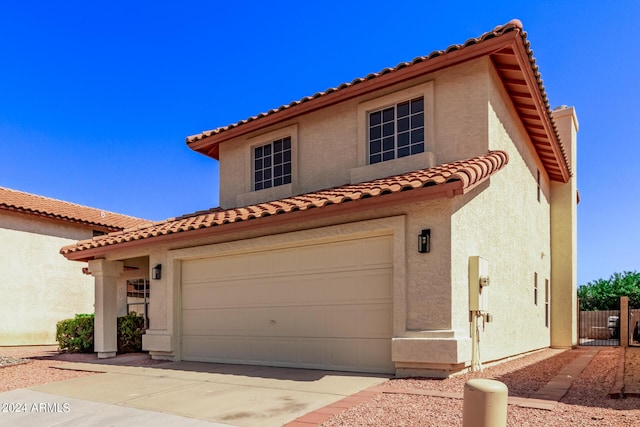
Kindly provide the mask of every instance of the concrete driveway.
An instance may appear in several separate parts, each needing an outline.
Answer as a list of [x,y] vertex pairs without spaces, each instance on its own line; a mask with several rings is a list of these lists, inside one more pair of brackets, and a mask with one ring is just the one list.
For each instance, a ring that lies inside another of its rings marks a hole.
[[[0,394],[0,401],[7,402],[9,397],[14,402],[26,401],[49,404],[51,409],[58,409],[55,403],[62,405],[66,402],[69,410],[64,413],[64,406],[55,414],[13,413],[11,417],[12,425],[48,425],[89,425],[84,423],[78,424],[77,415],[84,412],[94,414],[98,411],[115,415],[89,424],[94,425],[150,425],[167,424],[202,425],[198,420],[237,426],[280,426],[298,417],[386,380],[386,376],[271,367],[214,364],[193,362],[172,362],[151,367],[135,367],[80,363],[66,363],[64,368],[103,372],[103,374],[78,378]],[[191,424],[170,417],[186,417]],[[165,413],[166,420],[161,422],[156,418]],[[92,405],[100,405],[100,409],[86,409]],[[138,417],[140,421],[132,423],[131,417]],[[142,424],[146,418],[153,423]]]

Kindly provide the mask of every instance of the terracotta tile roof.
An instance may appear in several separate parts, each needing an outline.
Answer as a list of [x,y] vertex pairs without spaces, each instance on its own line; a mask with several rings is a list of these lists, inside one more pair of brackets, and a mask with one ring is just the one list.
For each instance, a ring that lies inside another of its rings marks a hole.
[[[571,176],[571,170],[565,149],[561,142],[551,111],[545,88],[525,31],[520,21],[515,19],[475,38],[471,38],[462,44],[452,45],[445,49],[432,52],[425,56],[419,56],[409,62],[403,62],[391,68],[386,68],[382,70],[326,90],[232,124],[187,137],[186,142],[192,149],[217,159],[219,150],[216,142],[206,146],[203,140],[211,137],[224,139],[227,131],[239,131],[244,126],[256,121],[261,121],[282,116],[282,121],[294,116],[306,108],[312,111],[310,104],[317,103],[319,109],[324,99],[341,94],[347,97],[346,92],[352,92],[354,96],[359,96],[363,85],[381,80],[394,74],[411,73],[411,69],[421,67],[451,57],[450,65],[458,63],[457,55],[509,34],[515,34],[522,42],[524,60],[530,67],[522,66],[516,57],[518,53],[510,46],[504,46],[488,51],[478,50],[478,55],[490,55],[509,93],[538,153],[552,179],[564,182]],[[530,75],[530,85],[526,84]],[[374,86],[366,90],[375,90]]]
[[109,231],[114,231],[141,225],[150,225],[150,221],[67,202],[19,191],[0,187],[0,210],[7,210],[72,222],[85,224],[91,226],[98,226]]
[[272,115],[310,101],[379,77],[430,59],[444,55],[504,34],[522,28],[522,24],[518,22],[512,21],[505,25],[496,27],[493,31],[485,33],[479,37],[470,39],[462,44],[451,45],[444,50],[440,50],[434,51],[425,56],[420,56],[415,58],[409,62],[402,62],[391,68],[386,68],[378,72],[371,73],[362,78],[357,78],[349,82],[343,83],[336,87],[330,88],[312,95],[268,111],[248,118],[232,124],[203,132],[186,138],[187,143],[191,143],[204,138],[224,132],[262,118],[268,116]]
[[450,195],[460,194],[465,192],[484,181],[508,163],[508,155],[502,151],[492,151],[486,155],[403,174],[356,184],[349,184],[338,187],[244,207],[225,210],[219,208],[158,222],[152,225],[133,228],[96,237],[62,248],[61,253],[71,258],[82,258],[68,255],[87,250],[179,233],[187,234],[192,231],[236,223],[251,221],[267,217],[287,214],[367,199],[431,188],[439,190],[447,184],[452,186]]

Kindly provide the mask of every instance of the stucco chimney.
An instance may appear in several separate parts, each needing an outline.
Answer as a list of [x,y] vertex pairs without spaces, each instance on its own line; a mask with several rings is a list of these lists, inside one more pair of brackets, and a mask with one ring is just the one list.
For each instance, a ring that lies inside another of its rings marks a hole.
[[553,110],[553,117],[557,127],[561,142],[567,155],[572,174],[567,183],[552,181],[551,186],[551,346],[557,348],[569,348],[578,344],[577,327],[577,207],[578,200],[577,183],[577,143],[578,121],[573,107],[562,106]]
[[568,156],[569,164],[572,170],[574,177],[576,176],[576,147],[577,133],[579,129],[578,120],[574,108],[563,105],[554,109],[552,113],[562,143]]

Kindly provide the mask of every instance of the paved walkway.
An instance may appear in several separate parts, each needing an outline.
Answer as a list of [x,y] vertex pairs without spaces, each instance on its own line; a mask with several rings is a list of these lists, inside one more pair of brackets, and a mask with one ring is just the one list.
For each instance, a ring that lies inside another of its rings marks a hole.
[[0,426],[23,427],[41,426],[46,427],[106,426],[117,427],[133,426],[141,427],[173,426],[196,427],[234,427],[231,425],[164,413],[159,411],[145,410],[69,397],[26,389],[19,389],[0,393],[0,401],[5,405],[0,413]]
[[625,349],[624,376],[624,386],[623,391],[625,397],[640,397],[640,347],[630,347]]
[[609,393],[609,397],[616,399],[627,397],[640,397],[640,347],[630,347],[621,349],[615,381]]

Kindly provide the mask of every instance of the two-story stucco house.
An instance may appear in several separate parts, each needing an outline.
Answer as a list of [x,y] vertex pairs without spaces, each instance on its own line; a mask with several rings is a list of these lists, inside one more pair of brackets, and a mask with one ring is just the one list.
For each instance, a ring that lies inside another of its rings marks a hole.
[[60,246],[71,244],[76,241],[150,222],[136,218],[0,187],[0,346],[55,344],[56,323],[79,313],[94,313],[94,288],[92,278],[83,273],[82,266],[76,263],[70,263],[59,255]]
[[220,162],[220,208],[174,218],[155,224],[96,237],[61,249],[69,260],[88,261],[96,285],[96,350],[101,358],[115,355],[115,317],[123,267],[138,259],[159,277],[150,283],[150,325],[142,344],[154,358],[436,376],[443,376],[488,362],[550,346],[569,347],[576,343],[576,212],[575,139],[578,126],[573,108],[551,109],[521,22],[515,20],[475,39],[353,81],[231,125],[186,138],[189,147]]

